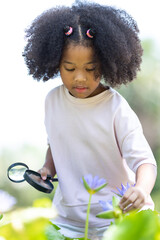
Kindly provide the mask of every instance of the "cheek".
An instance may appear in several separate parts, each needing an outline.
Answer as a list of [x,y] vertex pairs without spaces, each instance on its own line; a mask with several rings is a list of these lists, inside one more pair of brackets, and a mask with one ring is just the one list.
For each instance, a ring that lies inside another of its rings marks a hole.
[[60,75],[63,83],[67,88],[70,88],[71,83],[71,79],[67,74],[62,71],[61,73],[60,71]]
[[67,76],[64,72],[64,71],[60,69],[60,75],[63,82],[65,82],[67,78]]
[[95,82],[96,81],[100,81],[101,77],[100,69],[98,67],[94,73]]
[[101,79],[101,75],[98,71],[94,73],[94,77],[96,82],[100,82]]

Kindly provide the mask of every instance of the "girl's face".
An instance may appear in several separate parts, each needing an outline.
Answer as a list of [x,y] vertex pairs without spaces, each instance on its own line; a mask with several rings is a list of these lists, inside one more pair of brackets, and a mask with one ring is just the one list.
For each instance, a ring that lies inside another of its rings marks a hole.
[[62,80],[65,86],[74,97],[79,98],[85,98],[94,96],[102,92],[102,87],[100,83],[101,78],[100,71],[100,66],[99,61],[95,60],[94,53],[93,49],[90,47],[85,47],[81,45],[77,45],[70,44],[64,51],[61,61],[60,66],[60,72]]

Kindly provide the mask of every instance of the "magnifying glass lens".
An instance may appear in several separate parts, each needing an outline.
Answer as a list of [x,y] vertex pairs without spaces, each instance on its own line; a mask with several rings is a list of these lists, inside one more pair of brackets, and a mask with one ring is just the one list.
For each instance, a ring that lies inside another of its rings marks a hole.
[[24,176],[25,171],[28,169],[28,166],[24,164],[18,163],[11,165],[8,169],[8,176],[11,181],[16,182],[20,182],[25,181]]

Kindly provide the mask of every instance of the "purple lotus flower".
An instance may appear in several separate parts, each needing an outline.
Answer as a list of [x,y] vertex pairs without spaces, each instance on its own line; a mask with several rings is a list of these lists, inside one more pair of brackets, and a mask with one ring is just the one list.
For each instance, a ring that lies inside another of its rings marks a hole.
[[106,219],[117,219],[121,218],[122,212],[122,211],[119,206],[119,199],[114,196],[112,198],[112,202],[111,200],[105,201],[99,201],[99,202],[103,209],[103,212],[100,212],[100,213],[96,215],[96,217]]
[[3,213],[9,211],[16,203],[17,202],[15,198],[6,192],[2,190],[0,190],[0,212]]
[[130,185],[127,181],[127,185],[125,187],[122,183],[121,185],[121,189],[117,187],[117,190],[119,191],[111,191],[113,192],[120,197],[122,197],[125,193],[130,187],[134,187],[135,185],[136,184],[132,185]]
[[106,180],[102,178],[101,180],[98,176],[93,177],[90,173],[89,175],[87,175],[83,177],[82,177],[81,181],[83,184],[86,190],[88,191],[89,195],[89,200],[88,202],[87,213],[85,227],[85,234],[84,239],[87,240],[88,238],[88,231],[89,221],[89,217],[91,202],[92,195],[99,191],[107,185]]
[[107,185],[106,180],[102,178],[101,179],[97,176],[94,177],[90,174],[85,176],[81,179],[83,180],[81,180],[85,187],[88,192],[93,194],[99,191]]
[[112,200],[111,202],[111,200],[107,201],[104,201],[100,200],[99,202],[104,212],[105,211],[113,210]]

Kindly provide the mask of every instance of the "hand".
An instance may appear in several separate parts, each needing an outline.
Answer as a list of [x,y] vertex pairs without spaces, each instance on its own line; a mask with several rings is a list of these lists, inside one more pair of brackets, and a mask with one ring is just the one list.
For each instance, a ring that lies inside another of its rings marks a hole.
[[127,190],[120,201],[119,205],[122,210],[124,211],[122,212],[127,212],[134,209],[138,209],[142,208],[145,204],[146,203],[147,195],[142,188],[138,187],[134,186],[136,187],[132,187]]
[[48,168],[44,167],[43,167],[39,170],[38,171],[40,174],[42,179],[45,180],[47,179],[47,175],[51,175],[50,170]]

